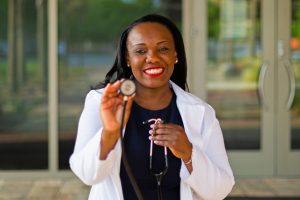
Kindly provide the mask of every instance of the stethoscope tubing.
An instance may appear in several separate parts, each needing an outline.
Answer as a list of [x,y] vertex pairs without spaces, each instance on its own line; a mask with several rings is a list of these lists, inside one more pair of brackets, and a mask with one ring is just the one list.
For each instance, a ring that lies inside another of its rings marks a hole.
[[[164,151],[165,169],[158,173],[153,172],[152,157],[153,159],[153,140],[151,140],[150,143],[149,161],[149,170],[152,175],[156,178],[157,184],[157,188],[158,200],[162,200],[161,182],[164,175],[167,173],[168,169],[168,159],[167,148],[168,147],[164,146]],[[154,122],[154,124],[164,123],[164,121],[159,118],[156,119],[149,119],[149,120],[145,122],[148,123]],[[151,129],[154,131],[154,128]]]

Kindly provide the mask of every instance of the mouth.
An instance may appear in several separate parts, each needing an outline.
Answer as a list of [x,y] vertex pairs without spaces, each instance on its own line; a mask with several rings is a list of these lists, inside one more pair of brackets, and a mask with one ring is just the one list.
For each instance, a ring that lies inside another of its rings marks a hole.
[[152,77],[156,77],[161,75],[164,71],[164,68],[160,67],[151,67],[144,70],[144,72],[145,74]]

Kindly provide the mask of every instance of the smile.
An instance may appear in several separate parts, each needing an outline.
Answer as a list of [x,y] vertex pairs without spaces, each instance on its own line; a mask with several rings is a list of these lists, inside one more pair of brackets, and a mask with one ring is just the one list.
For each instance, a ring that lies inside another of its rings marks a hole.
[[148,75],[153,77],[158,76],[160,76],[164,71],[164,69],[159,67],[160,68],[156,67],[154,68],[149,68],[145,70],[144,69],[144,73]]

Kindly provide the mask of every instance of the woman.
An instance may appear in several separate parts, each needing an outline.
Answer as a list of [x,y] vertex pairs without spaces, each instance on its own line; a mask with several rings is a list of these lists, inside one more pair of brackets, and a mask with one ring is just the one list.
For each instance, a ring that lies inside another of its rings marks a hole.
[[[162,177],[161,190],[164,199],[223,199],[228,195],[234,184],[234,177],[227,158],[220,126],[213,109],[202,100],[185,91],[187,70],[183,40],[179,31],[171,21],[161,15],[147,15],[135,21],[122,33],[118,46],[117,56],[111,69],[107,74],[105,80],[87,95],[84,108],[79,123],[75,148],[70,160],[71,170],[86,184],[92,186],[89,199],[136,199],[135,193],[129,180],[121,158],[122,153],[120,141],[120,131],[124,134],[123,139],[128,160],[137,183],[145,199],[157,199],[157,183],[152,173],[158,173],[165,169],[164,150],[167,149],[168,167],[166,174]],[[118,91],[123,78],[132,78],[136,85],[136,94],[128,98],[128,103],[126,107],[124,129],[120,130],[121,122],[121,115],[123,108],[123,96]],[[149,154],[150,148],[153,152],[153,171],[149,170]]]

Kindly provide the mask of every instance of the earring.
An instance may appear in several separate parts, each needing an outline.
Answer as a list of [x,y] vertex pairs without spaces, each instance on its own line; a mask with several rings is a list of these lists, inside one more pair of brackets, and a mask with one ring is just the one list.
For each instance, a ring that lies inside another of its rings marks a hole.
[[127,63],[127,67],[130,67],[129,63]]
[[178,58],[176,58],[175,63],[176,65],[178,62]]

